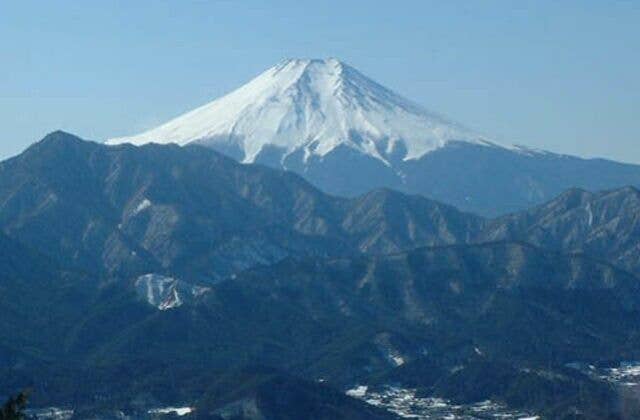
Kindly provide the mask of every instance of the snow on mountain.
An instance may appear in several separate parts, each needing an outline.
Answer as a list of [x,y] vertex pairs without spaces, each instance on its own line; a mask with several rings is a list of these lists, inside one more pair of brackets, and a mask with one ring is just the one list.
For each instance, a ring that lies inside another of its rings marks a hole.
[[135,282],[135,288],[139,296],[144,299],[151,305],[160,310],[168,310],[182,306],[185,302],[189,302],[198,297],[203,295],[208,292],[210,288],[192,285],[183,281],[157,274],[146,274],[137,278]]
[[233,92],[156,128],[136,136],[108,140],[108,144],[131,143],[138,145],[150,143],[202,144],[244,163],[256,163],[297,173],[323,191],[335,195],[351,197],[361,195],[377,188],[389,188],[412,194],[420,194],[484,216],[501,215],[525,209],[549,200],[569,188],[578,187],[589,190],[613,189],[627,185],[640,186],[640,166],[596,159],[588,160],[520,146],[503,146],[421,107],[373,81],[355,69],[335,59],[317,60],[292,59],[281,62]]
[[148,143],[176,143],[180,145],[198,143],[220,149],[238,151],[240,160],[246,163],[254,162],[261,152],[270,152],[275,149],[281,162],[292,153],[301,151],[305,162],[311,155],[324,156],[341,144],[388,164],[391,156],[405,160],[417,159],[429,152],[442,147],[451,140],[464,141],[476,144],[491,144],[488,140],[415,104],[368,78],[352,67],[335,59],[317,60],[292,59],[284,61],[261,74],[245,85],[221,98],[176,118],[163,125],[139,135],[108,140],[108,144],[131,143],[137,145]]

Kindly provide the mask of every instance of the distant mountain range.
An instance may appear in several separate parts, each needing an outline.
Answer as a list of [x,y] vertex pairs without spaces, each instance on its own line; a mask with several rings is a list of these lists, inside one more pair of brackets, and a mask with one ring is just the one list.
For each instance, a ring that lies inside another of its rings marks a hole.
[[316,60],[291,59],[283,61],[227,95],[139,135],[107,140],[108,144],[131,143],[137,145],[152,143],[200,144],[214,149],[245,163],[259,163],[296,172],[327,193],[348,196],[356,196],[383,187],[426,196],[486,216],[494,216],[522,210],[550,199],[567,189],[577,187],[595,191],[632,185],[640,187],[640,166],[599,159],[585,159],[517,146],[505,146],[421,107],[373,81],[352,67],[336,59]]
[[152,407],[187,404],[202,418],[278,418],[284,403],[294,413],[313,412],[320,418],[394,418],[393,414],[368,406],[343,393],[356,385],[406,387],[424,396],[444,398],[461,403],[490,400],[555,418],[580,412],[587,418],[622,418],[637,409],[633,399],[621,403],[622,388],[569,367],[577,363],[598,364],[640,359],[640,249],[639,218],[640,191],[630,187],[599,193],[573,189],[538,207],[489,220],[421,196],[380,189],[349,199],[323,193],[294,173],[237,162],[201,145],[108,146],[82,140],[64,132],[54,132],[16,157],[0,163],[0,305],[5,309],[0,320],[0,395],[31,386],[34,404],[72,406],[82,418],[119,410],[140,414]]

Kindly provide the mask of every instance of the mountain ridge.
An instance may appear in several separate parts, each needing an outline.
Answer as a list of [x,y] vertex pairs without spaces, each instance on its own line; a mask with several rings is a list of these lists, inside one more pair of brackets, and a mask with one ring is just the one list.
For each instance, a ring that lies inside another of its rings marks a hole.
[[[619,267],[635,272],[640,268],[634,261],[640,250],[633,232],[640,223],[634,217],[638,204],[637,188],[625,187],[613,191],[591,192],[574,188],[537,207],[498,218],[486,219],[418,195],[409,195],[383,187],[354,198],[343,198],[325,194],[294,173],[276,170],[259,165],[242,165],[210,149],[197,145],[106,146],[61,132],[54,132],[19,155],[0,163],[0,225],[6,233],[45,254],[71,257],[84,262],[86,268],[110,267],[107,271],[126,269],[136,276],[151,273],[171,276],[181,274],[170,270],[189,266],[207,271],[207,260],[212,258],[222,270],[214,276],[223,276],[248,267],[243,261],[258,263],[273,262],[287,255],[375,253],[398,252],[414,247],[501,240],[520,240],[564,252],[585,252],[594,257],[616,262]],[[187,251],[186,237],[200,248]],[[589,213],[595,230],[591,232]],[[193,279],[193,284],[200,284],[202,279]]]
[[287,255],[306,254],[378,252],[404,249],[414,243],[434,244],[469,236],[470,226],[480,223],[480,218],[471,215],[463,216],[455,208],[417,196],[410,197],[382,190],[352,200],[324,194],[298,175],[257,165],[242,165],[216,151],[197,145],[182,147],[176,145],[108,146],[82,140],[62,132],[55,132],[16,157],[0,163],[0,226],[10,235],[66,263],[117,275],[137,276],[150,273],[166,275],[197,274],[194,284],[202,283],[202,276],[218,279],[254,264],[273,262]]

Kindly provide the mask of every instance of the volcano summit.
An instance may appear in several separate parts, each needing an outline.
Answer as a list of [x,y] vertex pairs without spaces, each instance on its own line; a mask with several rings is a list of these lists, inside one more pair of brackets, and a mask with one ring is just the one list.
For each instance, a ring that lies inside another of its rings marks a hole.
[[568,188],[604,189],[628,185],[640,185],[640,167],[601,160],[588,160],[515,146],[502,146],[405,98],[372,80],[354,68],[336,59],[289,59],[267,70],[243,86],[220,98],[139,135],[107,140],[108,144],[131,143],[135,145],[150,143],[203,144],[245,163],[259,163],[296,172],[330,193],[351,196],[380,187],[388,187],[411,193],[423,194],[488,216],[522,209],[549,199]]

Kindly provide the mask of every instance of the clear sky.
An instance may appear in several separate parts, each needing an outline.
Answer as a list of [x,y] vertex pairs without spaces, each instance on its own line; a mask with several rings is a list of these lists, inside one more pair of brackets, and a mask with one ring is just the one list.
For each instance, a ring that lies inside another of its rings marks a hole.
[[640,163],[640,1],[584,0],[488,1],[320,1],[94,1],[60,0],[56,1],[0,0],[0,158],[8,157],[57,128],[94,140],[137,133],[222,95],[287,57],[336,57],[352,65],[370,77],[430,109],[458,121],[504,143],[514,143],[584,156],[599,156]]

